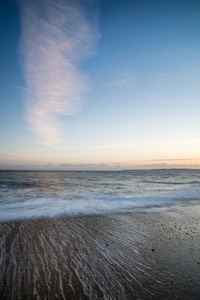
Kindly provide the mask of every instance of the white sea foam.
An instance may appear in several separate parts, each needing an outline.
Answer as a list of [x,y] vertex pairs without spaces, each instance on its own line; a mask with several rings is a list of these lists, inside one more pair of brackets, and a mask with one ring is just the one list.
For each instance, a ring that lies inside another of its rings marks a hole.
[[40,218],[51,218],[64,215],[69,216],[100,214],[106,214],[116,212],[124,212],[136,210],[152,209],[177,205],[191,201],[200,201],[199,171],[187,172],[177,172],[171,173],[166,171],[139,172],[118,172],[57,172],[0,172],[0,222],[5,221],[21,219]]
[[117,196],[113,197],[109,196],[93,196],[89,195],[73,197],[66,195],[34,195],[27,197],[21,194],[21,198],[13,202],[11,199],[1,204],[0,217],[0,221],[5,221],[21,219],[39,218],[43,217],[47,218],[51,218],[59,216],[74,216],[81,215],[104,214],[116,212],[126,212],[136,210],[145,210],[170,206],[171,205],[176,205],[180,202],[191,200],[200,200],[200,190],[195,191],[171,193],[165,193],[161,195],[155,195],[157,194],[149,195],[127,196]]

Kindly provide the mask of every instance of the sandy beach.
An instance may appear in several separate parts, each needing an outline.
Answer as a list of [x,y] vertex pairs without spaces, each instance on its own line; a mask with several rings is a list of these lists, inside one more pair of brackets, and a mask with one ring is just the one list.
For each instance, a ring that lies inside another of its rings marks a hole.
[[116,214],[92,216],[69,217],[0,223],[0,229],[1,237],[0,241],[1,251],[0,283],[0,299],[147,299],[200,299],[200,207],[191,202],[186,206],[150,211],[144,211]]

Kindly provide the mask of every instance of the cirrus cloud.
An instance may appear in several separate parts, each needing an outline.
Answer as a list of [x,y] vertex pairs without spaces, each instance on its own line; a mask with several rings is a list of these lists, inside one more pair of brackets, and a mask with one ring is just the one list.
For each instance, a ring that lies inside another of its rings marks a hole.
[[95,46],[99,37],[98,26],[98,16],[94,1],[46,0],[20,0],[22,27],[22,31],[20,47],[22,58],[21,62],[26,84],[24,91],[26,100],[25,109],[25,118],[28,124],[28,130],[36,134],[39,138],[39,143],[50,146],[60,143],[63,129],[63,125],[58,116],[61,115],[70,115],[75,113],[82,107],[84,96],[88,89],[87,77],[84,73],[80,71],[80,64],[86,59],[93,55],[95,51]]

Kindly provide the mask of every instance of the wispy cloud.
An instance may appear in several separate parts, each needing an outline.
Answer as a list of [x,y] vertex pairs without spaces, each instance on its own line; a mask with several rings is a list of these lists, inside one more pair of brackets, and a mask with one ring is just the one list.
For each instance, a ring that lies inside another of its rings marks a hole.
[[134,146],[137,144],[111,144],[109,145],[104,145],[90,146],[80,147],[83,149],[98,149],[113,148],[126,147],[130,146]]
[[184,169],[200,169],[200,165],[198,164],[170,164],[162,163],[158,163],[156,164],[145,164],[129,166],[128,165],[127,169],[169,169],[173,168]]
[[0,153],[7,155],[15,155],[15,153],[10,152],[3,150],[0,149]]
[[132,143],[128,144],[113,144],[101,145],[85,146],[70,147],[60,146],[52,146],[52,148],[57,149],[100,149],[113,148],[126,147],[140,145],[140,143]]
[[151,161],[159,161],[157,162],[162,161],[199,161],[200,159],[200,158],[184,158],[178,159],[180,158],[175,159],[177,158],[173,158],[171,159],[158,159],[148,160]]
[[157,78],[160,79],[168,79],[179,80],[183,79],[187,80],[191,80],[193,74],[189,73],[177,72],[172,73],[168,72],[167,73],[165,72],[158,72],[157,74]]
[[79,67],[81,62],[94,54],[96,43],[99,37],[98,28],[98,16],[94,1],[80,0],[81,1],[59,0],[20,0],[22,27],[21,46],[20,48],[23,55],[21,62],[26,84],[24,91],[26,99],[25,114],[25,118],[28,123],[28,129],[39,136],[39,143],[50,146],[57,144],[61,141],[63,126],[57,115],[68,115],[76,113],[81,107],[83,103],[84,95],[88,89],[87,76],[80,71]]
[[103,168],[109,167],[109,165],[103,163],[97,164],[82,164],[84,163],[80,164],[72,164],[64,163],[57,166],[60,167],[70,169],[88,169]]
[[108,87],[122,88],[126,87],[135,87],[137,82],[137,78],[136,75],[130,72],[121,72],[123,73],[112,74],[111,77],[113,78],[109,79],[108,78],[108,83],[105,85]]
[[158,87],[162,87],[170,84],[171,86],[172,84],[179,85],[177,84],[182,85],[193,83],[192,84],[199,84],[200,74],[199,70],[187,70],[189,71],[181,72],[158,72],[154,75],[152,76],[151,81]]

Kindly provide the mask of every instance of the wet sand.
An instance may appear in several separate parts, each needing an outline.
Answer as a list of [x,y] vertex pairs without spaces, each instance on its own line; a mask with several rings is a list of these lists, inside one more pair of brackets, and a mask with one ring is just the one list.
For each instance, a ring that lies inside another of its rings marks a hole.
[[190,202],[190,205],[163,210],[92,216],[46,219],[0,223],[0,256],[1,260],[0,273],[0,299],[7,299],[151,299],[200,299],[200,206]]

